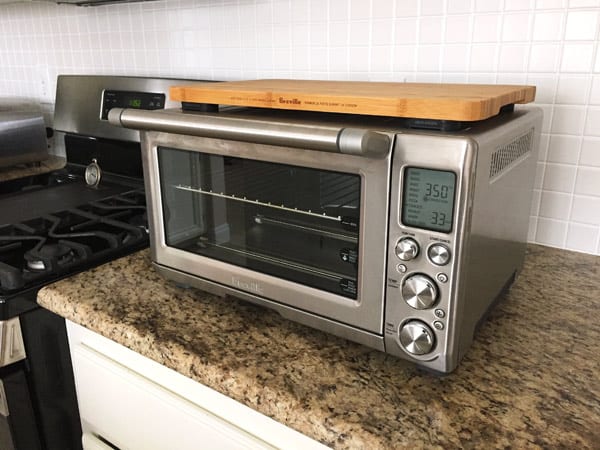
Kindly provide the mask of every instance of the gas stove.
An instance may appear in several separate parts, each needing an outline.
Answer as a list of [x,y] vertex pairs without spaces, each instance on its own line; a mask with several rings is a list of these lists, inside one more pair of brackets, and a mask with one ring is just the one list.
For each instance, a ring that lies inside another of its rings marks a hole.
[[138,189],[125,192],[85,203],[77,206],[46,213],[34,218],[0,226],[0,294],[5,296],[13,292],[45,284],[65,275],[118,256],[125,251],[131,251],[147,246],[147,222],[144,190]]
[[58,76],[54,123],[55,143],[59,152],[65,154],[67,163],[64,169],[0,183],[0,449],[81,449],[81,429],[64,320],[36,305],[37,293],[43,286],[148,246],[146,206],[138,132],[111,126],[105,116],[113,106],[153,109],[178,106],[167,99],[169,85],[194,82],[185,80],[100,76]]

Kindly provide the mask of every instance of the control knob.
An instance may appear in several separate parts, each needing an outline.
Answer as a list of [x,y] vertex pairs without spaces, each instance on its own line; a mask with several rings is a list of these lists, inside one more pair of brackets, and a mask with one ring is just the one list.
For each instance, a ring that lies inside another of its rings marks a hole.
[[440,244],[434,244],[429,247],[427,254],[430,260],[433,264],[440,266],[446,265],[449,261],[451,256],[450,251],[446,245]]
[[408,277],[404,282],[401,290],[402,296],[408,305],[416,309],[421,310],[430,308],[434,306],[438,297],[438,289],[434,281],[425,275],[421,274],[415,274]]
[[410,238],[403,238],[396,243],[395,252],[398,258],[404,261],[408,261],[414,259],[418,255],[419,251],[419,245],[414,239]]
[[399,337],[402,347],[411,354],[416,355],[422,355],[432,352],[435,342],[434,335],[431,329],[424,323],[418,320],[412,320],[405,323],[399,330]]

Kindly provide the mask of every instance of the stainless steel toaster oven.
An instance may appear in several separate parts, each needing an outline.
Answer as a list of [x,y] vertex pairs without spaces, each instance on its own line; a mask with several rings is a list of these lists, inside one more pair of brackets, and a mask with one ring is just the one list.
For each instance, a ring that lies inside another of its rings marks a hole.
[[411,129],[400,119],[240,108],[217,112],[153,111],[114,108],[107,116],[112,123],[141,130],[144,172],[148,202],[152,257],[156,268],[168,278],[220,294],[230,294],[273,309],[288,318],[408,360],[437,372],[452,372],[470,345],[478,322],[519,272],[524,256],[542,116],[538,108],[515,110],[456,131]]

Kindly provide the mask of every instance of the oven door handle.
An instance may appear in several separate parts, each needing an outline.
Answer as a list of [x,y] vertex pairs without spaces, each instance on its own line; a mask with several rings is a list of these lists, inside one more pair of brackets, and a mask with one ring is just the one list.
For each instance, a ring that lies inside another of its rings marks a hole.
[[113,108],[109,111],[108,119],[111,124],[138,130],[148,130],[213,138],[226,139],[252,143],[310,149],[377,158],[388,155],[391,145],[391,139],[388,134],[359,128],[344,128],[296,124],[240,118],[220,117],[213,115],[185,114],[175,110],[142,110],[127,108]]

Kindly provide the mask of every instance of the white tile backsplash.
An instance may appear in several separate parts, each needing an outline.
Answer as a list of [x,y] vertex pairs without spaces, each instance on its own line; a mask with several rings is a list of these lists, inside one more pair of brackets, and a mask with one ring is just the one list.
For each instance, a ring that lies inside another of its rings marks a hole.
[[569,210],[571,202],[571,196],[570,194],[546,191],[541,194],[541,200],[539,208],[539,216],[541,217],[565,220],[569,219]]
[[[395,12],[396,17],[414,17],[419,15],[420,0],[393,0]],[[392,2],[390,1],[386,1],[388,10],[389,12],[389,6]],[[465,0],[470,1],[471,0]]]
[[572,250],[583,252],[589,252],[589,248],[593,248],[598,241],[600,233],[598,227],[574,223],[570,223],[568,227],[566,243],[565,248]]
[[598,185],[598,181],[600,178],[600,168],[590,167],[582,167],[578,169],[575,186],[575,193],[578,194],[600,197],[600,188]]
[[571,8],[592,7],[600,7],[600,0],[569,0],[569,7]]
[[535,0],[504,0],[504,9],[507,11],[517,11],[528,10],[532,9],[535,3]]
[[600,107],[589,107],[587,113],[584,132],[585,132],[585,135],[594,136],[600,136]]
[[592,225],[600,225],[600,196],[596,197],[575,195],[573,199],[571,215],[571,220],[575,222],[579,222]]
[[575,183],[577,173],[577,169],[575,166],[551,163],[546,164],[542,187],[545,191],[554,191],[566,193],[572,193]]
[[565,40],[593,40],[596,36],[598,24],[598,10],[586,10],[584,11],[572,11],[568,13],[567,18],[565,34]]
[[471,46],[470,65],[470,72],[495,72],[497,56],[497,52],[499,47],[497,44],[477,44]]
[[447,14],[461,14],[468,13],[472,11],[472,4],[473,4],[472,0],[447,0]]
[[562,31],[564,19],[564,14],[561,12],[539,12],[534,15],[533,30],[533,41],[559,41],[562,37]]
[[550,137],[548,151],[546,159],[549,162],[553,163],[570,164],[574,165],[578,164],[581,143],[582,139],[580,136],[558,135],[553,135]]
[[494,14],[484,14],[474,16],[473,29],[473,40],[477,42],[495,42],[499,40],[500,22],[501,16]]
[[399,18],[395,19],[394,26],[394,41],[396,45],[404,45],[413,44],[417,42],[418,33],[418,27],[417,29],[418,22],[413,18]]
[[537,227],[535,241],[539,243],[551,246],[564,248],[567,230],[568,222],[539,217],[537,221]]
[[559,77],[558,87],[555,102],[561,104],[585,104],[588,97],[591,83],[590,77],[581,75],[574,75],[572,76],[566,75]]
[[433,16],[431,17],[426,17],[422,18],[419,22],[419,43],[424,44],[437,44],[441,42],[443,30],[443,18],[440,16]]
[[596,105],[600,105],[600,76],[594,76],[591,81],[592,85],[589,102],[589,104]]
[[530,22],[534,16],[529,13],[514,13],[512,14],[505,14],[503,18],[502,36],[502,40],[506,42],[527,42],[531,32]]
[[204,0],[206,1],[162,0],[85,8],[44,2],[28,2],[0,5],[0,96],[20,96],[38,100],[51,112],[58,73],[92,73],[182,77],[229,80],[274,77],[318,79],[529,84],[537,85],[536,102],[545,114],[537,169],[529,239],[536,242],[600,255],[600,0]]
[[600,138],[588,137],[583,139],[582,151],[581,149],[579,164],[582,166],[587,166],[600,167]]
[[554,107],[551,129],[552,132],[558,134],[567,134],[580,135],[583,131],[586,120],[586,108],[583,106],[564,106],[560,105]]
[[562,53],[561,70],[563,72],[577,73],[582,72],[589,72],[593,64],[594,48],[594,44],[588,43],[564,44]]
[[471,16],[467,15],[450,15],[446,17],[445,30],[445,43],[468,43],[471,39]]
[[560,45],[555,43],[556,44],[535,44],[531,45],[528,68],[529,72],[538,73],[555,73],[557,69],[560,55]]
[[[444,0],[428,0],[424,1],[421,1],[421,9],[420,11],[421,15],[442,15],[444,12]],[[383,0],[381,1],[387,1]]]
[[526,69],[529,51],[529,46],[525,44],[507,44],[500,47],[500,52],[498,64],[498,72],[512,72],[523,73]]
[[535,3],[535,8],[539,10],[548,9],[558,9],[563,8],[567,5],[567,0],[536,0]]
[[502,0],[475,0],[475,12],[496,12],[501,10],[503,2]]

